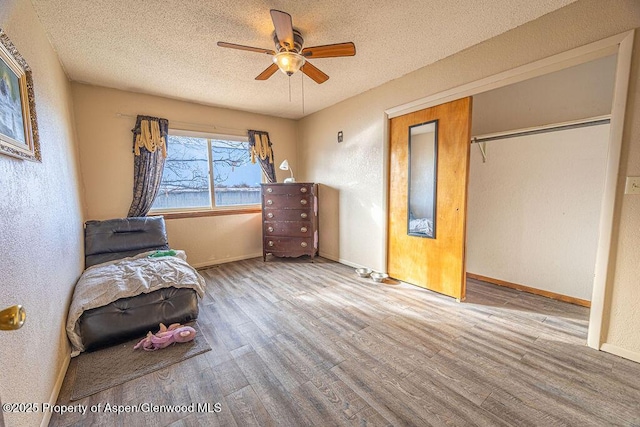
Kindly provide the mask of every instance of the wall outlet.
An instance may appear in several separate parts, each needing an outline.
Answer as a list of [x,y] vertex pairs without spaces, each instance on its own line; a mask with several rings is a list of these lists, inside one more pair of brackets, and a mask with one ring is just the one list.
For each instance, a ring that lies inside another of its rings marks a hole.
[[625,194],[640,194],[640,177],[627,177],[626,179]]

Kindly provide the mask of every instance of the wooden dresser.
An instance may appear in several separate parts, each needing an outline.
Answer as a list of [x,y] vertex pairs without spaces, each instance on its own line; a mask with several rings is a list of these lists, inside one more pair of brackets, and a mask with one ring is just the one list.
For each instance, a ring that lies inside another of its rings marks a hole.
[[313,183],[277,183],[275,184],[262,184],[263,252],[263,260],[266,261],[267,253],[279,257],[296,257],[308,254],[313,259],[318,251],[318,185]]

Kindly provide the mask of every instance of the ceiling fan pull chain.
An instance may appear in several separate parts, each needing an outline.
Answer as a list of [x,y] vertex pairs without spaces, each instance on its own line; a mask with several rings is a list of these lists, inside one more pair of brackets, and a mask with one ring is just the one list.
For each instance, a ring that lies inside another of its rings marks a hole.
[[302,114],[304,117],[304,109],[305,111],[304,104],[304,74],[301,74],[302,90]]
[[289,102],[291,102],[291,76],[288,76],[289,94]]

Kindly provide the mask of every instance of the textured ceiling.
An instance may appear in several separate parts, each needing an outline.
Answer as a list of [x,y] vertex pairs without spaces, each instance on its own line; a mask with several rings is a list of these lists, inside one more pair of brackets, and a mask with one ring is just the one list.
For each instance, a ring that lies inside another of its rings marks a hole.
[[[576,0],[364,0],[349,2],[333,0],[296,1],[225,0],[213,1],[185,0],[31,0],[70,79],[86,83],[289,118],[299,118],[396,78],[537,18]],[[268,55],[218,47],[215,42],[222,41],[270,49],[274,47],[271,38],[273,27],[269,13],[272,7],[292,14],[294,26],[303,33],[306,47],[351,41],[356,45],[356,57],[314,59],[312,63],[331,77],[321,86],[298,73],[291,77],[291,102],[289,98],[289,78],[279,71],[267,81],[255,81],[255,77],[272,63]],[[304,89],[304,115],[302,98]]]

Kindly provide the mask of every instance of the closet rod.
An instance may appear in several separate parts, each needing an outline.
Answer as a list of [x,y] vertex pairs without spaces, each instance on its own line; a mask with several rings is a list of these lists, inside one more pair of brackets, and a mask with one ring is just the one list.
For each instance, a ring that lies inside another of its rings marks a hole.
[[[216,130],[224,130],[237,132],[239,136],[246,136],[248,131],[247,129],[240,129],[234,128],[222,127],[212,124],[207,124],[187,122],[182,121],[170,120],[170,125],[174,124],[186,126],[191,127],[193,126],[202,128],[206,128]],[[132,115],[121,113],[116,113],[116,117],[123,118],[134,119],[134,121],[137,117],[136,115]],[[178,129],[181,130],[195,130],[193,129]]]
[[493,135],[474,137],[471,139],[471,143],[478,143],[497,140],[505,139],[520,136],[525,136],[557,131],[593,126],[610,123],[611,118],[600,118],[592,120],[577,122],[573,122],[543,127],[526,129],[517,131],[507,132]]

